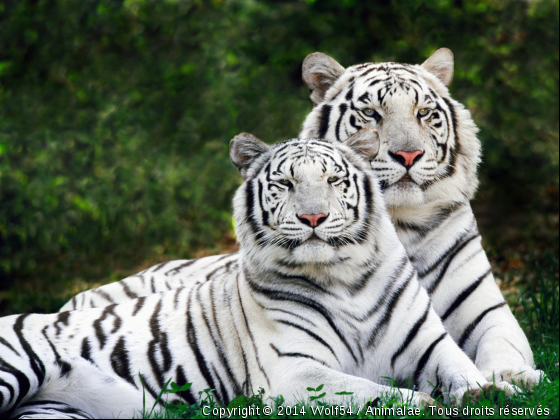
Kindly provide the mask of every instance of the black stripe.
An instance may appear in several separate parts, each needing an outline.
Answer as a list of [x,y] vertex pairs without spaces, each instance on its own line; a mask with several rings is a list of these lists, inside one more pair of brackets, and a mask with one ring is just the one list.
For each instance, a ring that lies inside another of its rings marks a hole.
[[354,83],[351,83],[350,87],[346,95],[345,94],[345,98],[347,101],[351,101],[353,97],[353,91]]
[[409,263],[408,257],[404,254],[399,265],[393,272],[389,277],[385,285],[383,294],[379,298],[369,311],[361,317],[353,317],[358,321],[362,322],[368,319],[380,309],[385,302],[394,285],[396,280],[401,276],[405,268]]
[[[6,382],[1,378],[0,379],[0,386],[4,387],[8,390],[10,395],[7,403],[11,402],[14,396],[15,391],[12,385]],[[4,394],[0,392],[0,407],[4,405]],[[4,371],[2,369],[2,362],[0,358],[0,371]]]
[[60,377],[67,377],[72,370],[71,365],[62,359],[55,346],[48,337],[47,332],[48,326],[45,326],[42,330],[42,334],[47,341],[53,352],[55,356],[55,365],[59,366],[61,370]]
[[130,362],[128,352],[126,348],[125,337],[121,336],[112,351],[110,357],[111,365],[113,369],[117,375],[124,379],[138,389],[138,388],[133,379],[130,372]]
[[39,387],[43,384],[45,376],[45,367],[43,363],[37,354],[33,350],[30,344],[26,340],[23,335],[23,328],[24,320],[31,314],[23,314],[17,318],[13,328],[16,335],[23,349],[29,358],[30,364],[33,371],[37,377]]
[[[22,399],[27,396],[30,390],[31,386],[29,378],[22,372],[6,362],[0,357],[0,370],[9,374],[15,377],[18,383],[18,395],[12,407],[17,407]],[[10,401],[12,401],[14,395],[13,388],[10,386],[12,390],[11,394]]]
[[370,93],[366,92],[364,94],[360,96],[357,100],[367,104],[367,103],[371,101],[369,101],[369,94]]
[[132,316],[134,316],[143,308],[146,298],[147,297],[142,297],[138,298],[132,314]]
[[483,281],[486,278],[491,274],[491,268],[490,268],[482,275],[468,287],[460,293],[441,318],[442,321],[445,321],[451,313],[457,309],[463,302],[465,300],[472,294]]
[[340,128],[342,120],[345,114],[347,109],[347,105],[345,104],[340,104],[339,108],[340,112],[340,114],[336,124],[336,127],[335,134],[338,141],[341,141],[340,136]]
[[[460,245],[466,244],[478,236],[478,232],[475,232],[475,234],[471,234],[470,230],[465,232],[457,239],[453,245],[449,248],[433,263],[428,267],[422,270],[418,270],[418,277],[422,278],[434,271],[439,265],[448,259],[450,255],[454,253]],[[472,236],[467,236],[470,234]],[[467,239],[464,238],[467,237]]]
[[[361,220],[372,222],[370,216],[374,214],[374,211],[373,204],[374,206],[372,185],[369,176],[363,176],[363,185],[365,204],[365,212],[364,216]],[[369,230],[364,224],[356,235],[356,241],[361,244],[368,240],[369,236]],[[354,179],[356,187],[358,194],[358,199],[360,199],[358,181],[356,173]]]
[[97,294],[112,304],[116,303],[114,301],[109,294],[108,295],[105,291],[98,288],[99,289],[93,289],[92,292]]
[[0,337],[0,343],[7,347],[16,354],[16,355],[21,357],[21,356],[14,348],[11,344],[4,339],[5,338]]
[[259,227],[254,215],[255,209],[254,200],[253,193],[254,195],[252,181],[248,181],[245,183],[246,187],[246,208],[245,206],[247,212],[246,216],[246,220],[248,221],[251,228],[252,235],[257,245],[263,245],[267,242],[264,238],[264,233]]
[[[68,404],[57,401],[43,400],[34,400],[34,401],[22,403],[18,408],[16,414],[18,418],[22,418],[23,416],[36,415],[42,415],[44,419],[48,417],[59,418],[63,414],[67,415],[67,417],[78,419],[90,419],[94,418],[84,411]],[[29,410],[21,410],[21,408],[26,408],[29,407]],[[54,404],[54,407],[49,406]]]
[[320,120],[319,135],[320,139],[325,137],[329,127],[330,114],[331,110],[331,106],[324,104],[321,110]]
[[451,101],[447,98],[443,97],[442,98],[447,105],[450,111],[452,119],[452,126],[454,137],[456,143],[457,153],[461,153],[461,147],[458,134],[457,127],[457,118],[455,108]]
[[187,309],[187,327],[186,325],[187,340],[195,356],[198,366],[200,372],[204,378],[206,382],[211,389],[216,389],[214,382],[209,370],[205,359],[199,347],[198,342],[197,333],[193,321],[191,311],[192,304],[192,300],[194,289],[192,289],[188,300]]
[[324,340],[319,336],[311,331],[299,325],[286,320],[277,320],[277,322],[296,328],[304,332],[326,347],[333,355],[339,364],[340,366],[340,362],[334,351],[330,345]]
[[380,331],[384,331],[390,322],[394,309],[397,305],[399,300],[407,286],[410,284],[410,280],[414,277],[416,271],[412,270],[410,275],[408,277],[403,283],[391,296],[387,304],[385,312],[382,316],[380,320],[373,330],[370,337],[368,341],[368,346],[372,346],[374,343]]
[[68,326],[69,324],[70,312],[66,311],[59,313],[59,314],[56,321],[55,320],[54,326],[56,330],[56,335],[59,336],[61,331],[61,326],[60,328],[59,324],[63,324],[64,326]]
[[104,331],[102,326],[102,322],[107,318],[108,314],[115,316],[114,327],[111,333],[115,333],[120,327],[122,323],[122,320],[114,314],[114,309],[116,305],[110,305],[105,308],[102,313],[100,317],[93,322],[93,327],[101,349],[103,349],[107,341],[107,337]]
[[81,349],[81,357],[84,359],[89,361],[93,363],[93,361],[91,357],[91,349],[92,351],[91,345],[89,341],[87,337],[83,339]]
[[416,369],[414,373],[413,380],[415,385],[420,386],[419,381],[420,377],[423,372],[424,368],[437,344],[448,334],[445,332],[435,340],[432,343],[424,353],[420,359],[417,365]]
[[262,373],[267,381],[268,386],[270,387],[270,381],[261,363],[259,355],[257,349],[252,331],[250,329],[243,304],[239,288],[239,275],[238,273],[236,278],[237,284],[237,292],[241,310],[244,320],[246,328],[249,333],[251,340],[259,368]]
[[263,226],[268,226],[269,224],[269,214],[267,210],[266,211],[264,207],[263,190],[263,184],[260,179],[259,181],[258,179],[258,190],[259,206],[260,204],[262,222]]
[[349,290],[350,294],[354,296],[362,290],[377,270],[378,266],[375,266],[369,270],[362,275],[361,277],[356,283],[352,284]]
[[358,131],[363,128],[363,127],[356,124],[356,120],[354,115],[351,115],[349,119],[349,121],[350,125]]
[[436,383],[431,393],[430,394],[431,397],[435,399],[439,398],[443,398],[443,396],[441,388],[442,383],[441,378],[439,374],[439,364],[436,368],[435,373],[436,379]]
[[[243,389],[243,394],[246,395],[249,391],[251,380],[250,373],[247,360],[247,356],[245,352],[241,352],[243,360],[243,364],[245,373],[245,379],[242,387]],[[241,345],[241,340],[239,332],[237,325],[233,322],[233,329],[236,335],[239,345]],[[231,319],[235,318],[234,317],[231,305],[227,305],[227,308],[230,314]],[[225,293],[225,282],[223,282],[222,287],[223,292]]]
[[[155,400],[157,400],[158,396],[158,395],[155,390],[146,380],[144,376],[140,374],[140,380],[143,387],[143,388],[147,390],[154,399]],[[160,398],[159,402],[160,406],[164,406],[165,404],[165,400],[164,398]]]
[[469,338],[472,333],[485,316],[490,312],[506,305],[505,301],[502,302],[491,307],[487,309],[478,316],[472,323],[468,325],[460,339],[458,344],[461,349],[464,349],[464,344]]
[[467,240],[458,246],[449,256],[447,260],[435,281],[427,288],[428,294],[432,294],[439,285],[447,272],[448,268],[455,258],[471,241],[480,236],[477,232],[476,234],[467,239]]
[[164,273],[165,276],[173,275],[177,273],[183,269],[193,264],[197,261],[199,260],[195,259],[192,259],[194,260],[190,260]]
[[285,274],[275,270],[271,270],[271,274],[272,274],[278,277],[282,280],[282,284],[286,285],[290,283],[304,288],[309,289],[315,290],[323,294],[332,296],[334,294],[323,287],[304,276],[292,275]]
[[282,352],[271,343],[270,344],[271,348],[276,352],[279,357],[286,357],[301,358],[305,358],[313,360],[319,363],[324,366],[328,366],[327,365],[324,361],[319,360],[312,356],[306,354],[294,352],[290,352],[286,353]]
[[360,78],[366,77],[365,76],[373,71],[377,70],[377,67],[373,66],[361,73],[361,74],[357,76]]
[[334,331],[350,353],[355,363],[359,362],[353,351],[350,345],[333,321],[328,312],[322,305],[315,301],[306,297],[294,294],[289,292],[279,291],[271,289],[267,289],[253,282],[246,273],[246,280],[252,290],[265,296],[272,300],[287,301],[298,303],[301,305],[306,306],[314,310],[323,316],[333,331]]
[[213,364],[211,366],[215,377],[218,383],[218,387],[215,391],[218,395],[219,400],[225,404],[226,405],[230,403],[229,395],[225,386],[220,376],[215,368]]
[[[165,383],[164,373],[168,371],[171,367],[172,361],[172,357],[168,345],[167,333],[160,331],[159,318],[162,306],[162,300],[160,299],[155,308],[149,322],[151,334],[153,338],[148,345],[148,358],[154,375],[158,382],[158,384],[162,389]],[[162,364],[160,365],[157,360],[156,353],[160,353]]]
[[176,310],[178,306],[179,294],[185,289],[181,288],[178,288],[174,296],[174,309]]
[[[188,383],[182,366],[178,364],[176,371],[176,382],[179,387],[182,387]],[[181,398],[182,398],[191,405],[196,404],[196,400],[192,393],[190,389],[178,392]]]
[[[234,375],[229,363],[228,358],[223,348],[222,341],[219,337],[217,338],[215,335],[210,322],[206,313],[206,310],[202,304],[202,314],[204,322],[213,341],[220,360],[225,370],[230,383],[233,384],[233,391],[236,396],[241,395],[242,390]],[[213,305],[213,295],[211,291],[212,312],[214,317],[214,323],[218,330],[218,336],[221,336],[218,328]],[[229,397],[224,387],[222,394],[224,400],[221,402],[225,402]],[[197,297],[200,302],[200,287],[197,290]],[[219,375],[216,374],[216,378],[221,382]]]
[[156,268],[152,270],[152,273],[157,271],[159,270],[169,263],[169,261],[168,261],[161,263],[155,267]]
[[405,339],[401,345],[393,355],[391,359],[391,367],[393,368],[396,360],[405,350],[410,344],[416,336],[418,332],[426,320],[431,306],[432,305],[428,304],[423,314],[416,322],[408,333]]
[[127,285],[125,280],[124,280],[120,282],[120,283],[123,288],[123,290],[127,297],[131,299],[135,299],[138,298],[138,295],[131,291],[131,290],[128,285]]

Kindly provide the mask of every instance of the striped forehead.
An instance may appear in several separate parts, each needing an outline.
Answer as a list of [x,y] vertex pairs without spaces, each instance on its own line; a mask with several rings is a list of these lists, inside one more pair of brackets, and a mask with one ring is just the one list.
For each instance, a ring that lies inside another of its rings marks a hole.
[[300,175],[314,169],[323,172],[331,171],[338,172],[344,172],[347,165],[344,158],[336,148],[329,144],[318,142],[309,141],[293,143],[287,147],[279,150],[273,155],[269,171],[273,175],[284,175],[295,176]]
[[400,93],[408,94],[413,98],[416,103],[422,102],[428,104],[435,101],[437,95],[426,82],[415,67],[404,64],[396,63],[366,63],[347,68],[346,72],[347,76],[344,80],[340,89],[332,93],[327,100],[333,100],[340,96],[344,93],[343,100],[354,100],[365,105],[375,103],[382,104],[388,93],[394,95]]

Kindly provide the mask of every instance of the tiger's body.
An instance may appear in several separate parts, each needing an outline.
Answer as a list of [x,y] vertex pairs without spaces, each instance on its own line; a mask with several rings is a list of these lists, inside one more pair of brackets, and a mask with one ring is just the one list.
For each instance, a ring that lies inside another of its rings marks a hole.
[[[192,381],[192,389],[181,394],[182,399],[193,403],[198,391],[212,387],[217,398],[224,402],[263,386],[267,395],[282,395],[292,404],[304,396],[306,387],[324,384],[330,400],[337,391],[352,391],[355,402],[359,404],[392,391],[383,377],[391,377],[401,384],[414,383],[422,393],[400,388],[401,398],[420,405],[433,402],[427,394],[441,387],[447,402],[454,396],[459,402],[467,390],[490,385],[445,330],[422,287],[388,216],[375,176],[361,156],[374,155],[367,132],[351,137],[344,145],[314,140],[290,140],[269,148],[251,136],[238,136],[232,143],[232,158],[246,179],[234,198],[234,212],[241,248],[239,257],[219,257],[229,261],[201,281],[164,293],[157,293],[104,307],[46,315],[16,315],[0,319],[0,415],[34,415],[33,406],[47,413],[52,405],[74,411],[81,417],[131,416],[141,410],[144,386],[149,408],[168,378],[181,385]],[[504,382],[497,387],[511,392],[512,388]]]
[[[363,127],[375,127],[381,135],[380,151],[371,164],[379,180],[394,225],[412,263],[419,273],[420,282],[430,294],[435,309],[453,338],[476,364],[488,380],[524,381],[528,386],[540,381],[543,372],[536,370],[529,343],[495,283],[470,204],[478,184],[476,172],[481,150],[476,127],[468,111],[450,96],[446,86],[452,80],[453,58],[449,50],[438,50],[421,66],[396,63],[365,63],[345,69],[330,57],[320,53],[311,54],[304,63],[303,74],[316,106],[305,121],[300,138],[321,137],[334,141],[342,141]],[[82,293],[64,306],[63,310],[102,306],[159,291],[168,290],[191,281],[198,281],[233,264],[237,256],[204,258],[200,260],[168,262],[120,282]],[[420,115],[420,110],[427,110],[426,115]]]

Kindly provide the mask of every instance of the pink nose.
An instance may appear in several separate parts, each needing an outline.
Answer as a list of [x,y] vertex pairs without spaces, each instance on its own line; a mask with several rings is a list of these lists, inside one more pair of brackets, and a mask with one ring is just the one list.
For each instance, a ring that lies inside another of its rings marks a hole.
[[416,150],[411,152],[405,151],[397,151],[395,154],[404,158],[404,166],[408,168],[409,168],[414,165],[415,161],[415,159],[419,156],[423,155],[423,152],[419,150]]
[[320,213],[321,214],[305,215],[299,215],[298,217],[303,223],[308,225],[312,227],[315,227],[319,225],[326,220],[327,216],[326,214]]

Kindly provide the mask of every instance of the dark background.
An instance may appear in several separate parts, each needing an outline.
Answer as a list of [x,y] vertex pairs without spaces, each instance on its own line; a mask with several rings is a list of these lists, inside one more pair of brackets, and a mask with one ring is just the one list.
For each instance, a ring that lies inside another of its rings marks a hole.
[[558,1],[456,0],[361,1],[357,0],[221,1],[84,0],[46,1],[0,1],[0,314],[34,311],[56,311],[67,297],[87,287],[122,278],[157,262],[223,252],[233,249],[230,200],[241,180],[228,157],[228,140],[241,131],[249,131],[269,143],[296,136],[312,105],[301,79],[301,63],[306,55],[317,50],[328,53],[345,66],[367,61],[421,62],[437,48],[445,46],[455,52],[456,68],[451,94],[470,109],[479,128],[484,150],[480,190],[474,205],[497,278],[507,296],[535,286],[535,263],[550,265],[558,253],[558,84],[559,26]]

